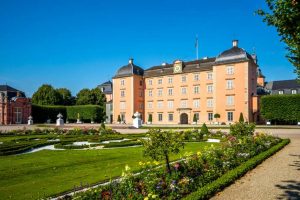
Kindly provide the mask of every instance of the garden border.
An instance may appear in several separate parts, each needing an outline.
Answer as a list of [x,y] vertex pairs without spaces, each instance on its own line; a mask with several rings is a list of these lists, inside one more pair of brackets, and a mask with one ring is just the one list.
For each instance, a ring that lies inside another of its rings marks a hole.
[[280,143],[261,153],[255,156],[239,166],[229,171],[216,180],[200,188],[196,191],[191,193],[182,199],[187,200],[204,199],[208,199],[221,190],[235,182],[238,179],[244,175],[249,171],[253,169],[258,165],[268,158],[273,155],[284,147],[288,144],[290,143],[290,139],[283,139]]

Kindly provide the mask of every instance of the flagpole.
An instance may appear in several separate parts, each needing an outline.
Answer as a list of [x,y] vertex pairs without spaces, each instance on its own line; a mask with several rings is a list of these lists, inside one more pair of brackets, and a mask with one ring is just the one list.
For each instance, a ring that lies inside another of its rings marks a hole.
[[198,35],[196,35],[196,45],[195,43],[196,49],[196,58],[198,61]]

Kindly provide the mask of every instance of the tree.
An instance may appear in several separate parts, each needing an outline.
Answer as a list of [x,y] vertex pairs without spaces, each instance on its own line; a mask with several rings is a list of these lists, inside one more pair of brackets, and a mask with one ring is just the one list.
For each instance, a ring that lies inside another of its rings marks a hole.
[[40,105],[60,105],[62,101],[61,95],[50,85],[46,84],[44,84],[33,94],[32,99],[32,103]]
[[239,120],[239,122],[244,122],[244,120],[243,113],[240,113]]
[[117,122],[120,123],[121,121],[121,117],[122,116],[118,115]]
[[75,100],[73,96],[72,98],[71,91],[66,88],[59,88],[55,90],[61,95],[62,102],[60,103],[63,105],[74,105],[75,102],[73,101]]
[[93,104],[93,102],[90,90],[88,89],[84,89],[80,90],[77,94],[76,103],[78,105],[86,105]]
[[197,123],[197,119],[198,121],[196,114],[197,113],[194,113],[193,118],[193,122],[196,123]]
[[300,2],[296,0],[265,0],[270,10],[270,14],[260,9],[256,13],[263,17],[263,21],[267,23],[270,26],[274,26],[277,30],[280,37],[281,35],[281,39],[287,46],[288,53],[287,56],[288,60],[296,67],[295,71],[298,75],[298,79],[300,79],[300,21],[299,23],[300,17]]
[[149,114],[148,118],[148,122],[151,123],[152,123],[152,114]]
[[218,123],[218,121],[219,117],[220,119],[220,114],[216,113],[215,112],[214,117]]
[[147,135],[148,139],[144,140],[142,140],[144,148],[144,155],[148,156],[157,161],[160,160],[165,160],[167,170],[170,175],[171,173],[171,169],[169,161],[169,158],[170,154],[177,154],[180,152],[180,148],[184,148],[183,136],[182,134],[178,132],[166,131],[162,131],[158,129],[152,129],[150,130],[149,130]]
[[205,123],[202,125],[202,126],[200,131],[202,135],[208,135],[209,133],[208,129]]
[[77,93],[77,97],[76,104],[79,105],[98,105],[102,107],[104,107],[105,100],[105,96],[101,91],[99,88],[97,88],[90,90],[85,88],[85,89],[80,90],[78,94]]

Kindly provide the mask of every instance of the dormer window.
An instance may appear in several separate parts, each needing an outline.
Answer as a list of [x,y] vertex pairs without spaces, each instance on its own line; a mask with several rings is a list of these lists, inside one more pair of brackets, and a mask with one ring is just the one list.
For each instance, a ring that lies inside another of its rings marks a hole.
[[292,94],[297,94],[297,90],[293,89],[292,92]]
[[279,90],[278,93],[279,94],[281,95],[284,94],[283,90]]

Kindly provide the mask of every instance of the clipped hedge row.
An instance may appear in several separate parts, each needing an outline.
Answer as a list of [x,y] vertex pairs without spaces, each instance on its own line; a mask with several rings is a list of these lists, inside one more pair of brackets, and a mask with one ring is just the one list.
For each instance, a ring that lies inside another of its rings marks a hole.
[[44,106],[33,104],[32,107],[32,116],[35,124],[36,123],[44,123],[49,119],[51,119],[51,122],[55,122],[57,118],[57,116],[60,112],[63,116],[65,121],[67,115],[66,108],[66,106]]
[[261,113],[264,118],[268,120],[271,120],[281,122],[295,122],[300,121],[300,94],[296,94],[292,95],[275,95],[265,96],[261,98]]
[[68,106],[67,109],[67,117],[69,121],[76,121],[78,117],[78,113],[79,113],[79,117],[81,121],[85,122],[89,122],[92,120],[96,122],[102,122],[105,116],[104,112],[102,107],[95,105],[84,105],[80,106]]
[[80,120],[84,122],[91,122],[91,120],[95,121],[96,122],[101,122],[103,121],[105,117],[105,113],[102,107],[101,107],[97,105],[89,105],[67,106],[47,106],[35,105],[36,104],[32,105],[32,114],[34,123],[44,123],[49,119],[51,119],[52,124],[53,123],[57,120],[57,116],[60,112],[63,116],[65,122],[67,118],[70,122],[74,122],[76,121],[78,117],[78,112],[79,114]]
[[259,154],[259,155],[255,156],[239,166],[234,169],[229,171],[225,174],[216,180],[198,189],[197,191],[190,194],[184,198],[182,199],[189,200],[196,200],[208,199],[214,195],[214,194],[233,183],[236,180],[241,177],[245,174],[250,170],[254,168],[261,163],[266,159],[274,154],[281,149],[291,141],[288,139],[283,139],[280,143],[274,146],[266,151]]

